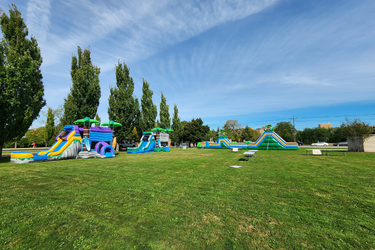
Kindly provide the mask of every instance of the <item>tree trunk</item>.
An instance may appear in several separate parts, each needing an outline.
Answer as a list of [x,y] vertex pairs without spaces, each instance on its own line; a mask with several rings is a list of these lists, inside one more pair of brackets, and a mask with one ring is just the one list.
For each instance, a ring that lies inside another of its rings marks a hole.
[[2,156],[3,144],[5,143],[1,142],[0,143],[0,159]]
[[89,135],[90,125],[84,124],[83,127],[83,151],[87,151],[87,149],[84,141],[85,137],[89,138]]

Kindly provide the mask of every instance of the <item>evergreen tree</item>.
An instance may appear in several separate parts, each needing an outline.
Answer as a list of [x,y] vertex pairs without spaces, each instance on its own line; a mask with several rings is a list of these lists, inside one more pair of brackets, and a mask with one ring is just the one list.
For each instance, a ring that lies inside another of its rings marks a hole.
[[130,134],[137,123],[139,118],[139,104],[138,99],[133,96],[134,86],[133,78],[129,75],[129,69],[126,64],[119,61],[118,65],[116,67],[116,85],[114,88],[110,87],[109,106],[108,111],[109,119],[118,122],[123,125],[115,130],[115,135],[118,141],[122,141]]
[[99,81],[100,68],[92,64],[90,55],[91,53],[89,49],[85,49],[83,53],[80,47],[78,45],[78,57],[73,55],[71,66],[71,77],[73,84],[66,100],[64,98],[64,116],[62,120],[65,125],[73,124],[74,121],[86,117],[94,118],[98,108],[101,95]]
[[161,97],[160,110],[159,114],[160,122],[160,127],[165,129],[166,128],[170,128],[170,118],[169,109],[169,105],[166,104],[166,99],[163,94],[164,93],[161,93]]
[[175,131],[171,133],[171,140],[174,142],[180,142],[181,138],[182,138],[183,130],[183,125],[182,125],[179,117],[178,116],[178,111],[176,103],[174,106],[174,111],[172,121],[172,130]]
[[141,112],[139,121],[140,129],[143,131],[150,131],[155,125],[155,120],[157,116],[157,106],[153,103],[152,99],[153,91],[149,89],[149,83],[145,80],[143,78],[143,84],[142,91],[143,93],[141,101]]
[[54,116],[52,108],[49,107],[48,109],[47,118],[44,134],[45,147],[46,145],[47,147],[47,143],[50,141],[54,134],[55,129]]
[[98,114],[98,112],[95,117],[95,121],[96,119],[99,123],[100,124],[101,124],[101,120]]
[[42,59],[39,47],[36,39],[32,36],[27,40],[28,30],[22,17],[16,6],[12,4],[9,11],[9,16],[1,10],[0,22],[3,38],[0,44],[0,105],[1,109],[0,122],[0,157],[2,156],[3,143],[19,139],[25,134],[32,123],[39,115],[40,110],[45,106],[44,93],[44,89],[40,67],[42,63]]

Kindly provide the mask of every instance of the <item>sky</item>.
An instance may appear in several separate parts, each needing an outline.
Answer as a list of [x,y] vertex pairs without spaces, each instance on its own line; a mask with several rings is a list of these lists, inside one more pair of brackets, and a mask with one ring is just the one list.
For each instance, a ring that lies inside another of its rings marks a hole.
[[[173,115],[173,106],[177,104],[179,119],[189,121],[194,118],[200,118],[212,128],[222,127],[227,120],[237,120],[243,126],[258,128],[268,124],[275,125],[279,122],[295,122],[296,129],[313,128],[322,123],[331,123],[334,127],[340,125],[347,118],[352,119],[357,118],[375,125],[375,0],[337,0],[333,1],[319,0],[306,1],[296,0],[255,0],[179,1],[165,0],[127,1],[111,0],[13,0],[26,23],[30,34],[37,39],[43,58],[42,70],[47,106],[55,109],[62,105],[70,90],[72,83],[70,75],[71,60],[73,55],[77,55],[77,46],[90,49],[92,62],[101,69],[100,76],[101,96],[98,113],[103,123],[107,120],[109,89],[115,85],[115,67],[120,62],[125,62],[135,83],[134,95],[140,100],[142,96],[142,79],[147,80],[153,93],[153,102],[159,107],[162,91]],[[44,126],[45,118],[42,114],[34,123],[33,127]],[[8,13],[10,1],[0,0],[1,9]]]

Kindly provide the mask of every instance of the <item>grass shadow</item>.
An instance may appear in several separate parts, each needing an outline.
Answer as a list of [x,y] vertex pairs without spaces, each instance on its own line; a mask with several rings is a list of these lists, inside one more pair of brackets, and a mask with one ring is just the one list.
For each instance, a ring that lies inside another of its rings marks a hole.
[[4,156],[0,157],[0,163],[6,163],[10,162],[10,156]]

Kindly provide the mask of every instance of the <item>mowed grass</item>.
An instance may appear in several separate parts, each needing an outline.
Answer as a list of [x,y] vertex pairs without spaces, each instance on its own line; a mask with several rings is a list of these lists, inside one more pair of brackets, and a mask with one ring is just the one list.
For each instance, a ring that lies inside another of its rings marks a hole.
[[[170,153],[154,153],[134,155],[121,152],[112,159],[83,159],[32,163],[19,165],[10,163],[8,158],[3,158],[0,167],[0,249],[242,249],[375,249],[375,153],[348,153],[346,157],[336,152],[329,156],[307,156],[304,149],[296,151],[259,151],[253,163],[244,161],[243,152],[232,152],[228,150],[200,149],[172,149]],[[240,169],[230,168],[231,165],[242,165]]]

